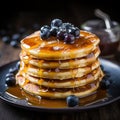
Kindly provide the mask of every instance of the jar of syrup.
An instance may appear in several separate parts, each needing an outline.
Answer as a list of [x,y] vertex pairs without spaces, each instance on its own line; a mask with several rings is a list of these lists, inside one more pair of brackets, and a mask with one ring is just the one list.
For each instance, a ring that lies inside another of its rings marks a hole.
[[81,25],[81,29],[91,32],[97,35],[100,39],[100,46],[99,44],[101,51],[101,55],[99,55],[105,58],[109,58],[115,55],[115,54],[118,50],[119,49],[120,37],[120,26],[118,22],[114,21],[112,21],[112,24],[110,29],[107,29],[103,20],[100,20],[97,19],[93,20],[89,20],[84,23]]

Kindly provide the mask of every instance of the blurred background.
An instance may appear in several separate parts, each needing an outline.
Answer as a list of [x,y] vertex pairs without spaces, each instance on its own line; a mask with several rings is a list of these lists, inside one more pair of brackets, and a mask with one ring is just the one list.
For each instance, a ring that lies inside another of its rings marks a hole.
[[16,22],[20,24],[32,24],[36,23],[43,24],[49,24],[49,21],[53,19],[54,18],[59,18],[65,21],[68,21],[78,26],[84,22],[89,19],[93,19],[95,18],[94,11],[97,7],[98,8],[105,12],[109,14],[112,20],[118,21],[120,22],[119,8],[117,7],[118,3],[116,0],[28,0],[18,0],[13,2],[13,1],[4,0],[3,2],[2,0],[0,6],[1,4],[0,11],[1,17],[0,22],[1,20],[0,27],[4,27],[11,22],[16,24]]

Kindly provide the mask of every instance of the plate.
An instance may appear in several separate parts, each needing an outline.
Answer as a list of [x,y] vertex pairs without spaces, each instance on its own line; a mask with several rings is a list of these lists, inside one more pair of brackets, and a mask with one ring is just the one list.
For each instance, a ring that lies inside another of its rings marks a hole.
[[38,106],[30,105],[28,104],[26,100],[22,99],[24,100],[18,99],[9,95],[5,93],[7,86],[6,88],[5,81],[5,76],[9,69],[9,68],[14,67],[17,61],[14,61],[1,67],[0,68],[0,99],[1,99],[5,102],[12,105],[26,109],[39,111],[50,112],[60,112],[77,111],[85,110],[101,107],[107,105],[116,101],[120,99],[120,66],[110,61],[104,59],[100,59],[101,63],[101,64],[104,68],[105,71],[110,74],[110,79],[112,82],[112,83],[108,89],[107,90],[107,94],[109,94],[109,97],[107,99],[99,101],[89,105],[85,106],[74,107],[58,108],[47,108]]

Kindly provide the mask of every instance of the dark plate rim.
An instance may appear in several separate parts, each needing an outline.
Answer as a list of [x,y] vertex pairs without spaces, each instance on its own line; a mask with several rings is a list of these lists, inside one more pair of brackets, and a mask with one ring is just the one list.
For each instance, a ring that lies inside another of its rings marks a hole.
[[100,105],[93,105],[91,106],[77,107],[78,106],[74,107],[60,108],[47,108],[35,106],[21,105],[8,100],[8,99],[3,98],[5,97],[0,96],[0,99],[4,101],[2,102],[6,102],[6,103],[16,107],[23,108],[29,110],[39,111],[44,112],[51,112],[49,113],[54,112],[74,112],[88,110],[102,107],[106,106],[110,104],[118,101],[119,99],[120,101],[120,97],[114,98],[113,100],[105,102]]
[[[120,100],[120,96],[113,99],[112,98],[104,102],[101,103],[103,104],[96,104],[85,106],[80,106],[82,107],[78,106],[80,107],[77,106],[73,107],[59,108],[50,108],[37,106],[31,105],[25,105],[19,104],[6,98],[5,98],[1,93],[0,98],[2,101],[14,106],[17,107],[26,109],[31,110],[46,112],[73,112],[87,110],[93,109],[105,106],[117,101]],[[4,67],[8,66],[8,65],[16,63],[18,60],[14,60],[16,61],[13,61],[2,66],[0,66],[0,70],[1,69]],[[113,64],[115,64],[118,65],[115,63],[105,59],[101,59],[101,60],[112,63]]]

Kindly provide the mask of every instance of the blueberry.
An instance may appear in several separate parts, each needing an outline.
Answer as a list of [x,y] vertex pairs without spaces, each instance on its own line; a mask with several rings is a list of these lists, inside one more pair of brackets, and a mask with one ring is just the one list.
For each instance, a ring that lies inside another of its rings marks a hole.
[[20,34],[16,34],[18,33],[12,35],[12,40],[19,40],[20,38]]
[[14,86],[16,83],[15,77],[11,76],[13,77],[7,77],[6,80],[6,84],[9,86]]
[[6,43],[10,43],[10,37],[8,36],[4,36],[3,38],[2,36],[2,41]]
[[48,39],[50,36],[50,30],[49,29],[45,29],[41,31],[40,35],[42,39]]
[[57,38],[60,40],[64,40],[66,34],[68,34],[63,30],[61,30],[57,32]]
[[14,68],[10,68],[9,70],[9,74],[10,73],[16,74],[18,71],[18,70],[15,66]]
[[80,35],[80,29],[77,27],[75,27],[75,32],[74,33],[75,37],[79,37]]
[[11,46],[16,48],[19,47],[18,42],[16,40],[12,40],[10,43]]
[[108,89],[110,87],[111,81],[103,79],[100,83],[100,88],[103,89]]
[[50,27],[47,25],[45,25],[41,27],[40,31],[40,35],[42,39],[48,39],[50,36]]
[[67,43],[73,44],[75,42],[75,38],[74,35],[70,34],[67,34],[64,39],[64,42]]
[[69,107],[73,107],[79,105],[79,98],[74,95],[71,95],[67,97],[66,100],[67,104]]
[[59,27],[58,32],[60,31],[64,32],[68,33],[67,32],[65,27]]
[[104,71],[105,74],[106,75],[102,78],[106,80],[109,79],[111,75],[108,73]]
[[61,28],[65,28],[68,29],[74,27],[71,23],[63,23],[61,26]]
[[76,27],[72,27],[69,31],[69,33],[73,34],[75,37],[79,37],[80,35],[80,29]]
[[50,27],[47,25],[45,25],[41,27],[40,30],[42,32],[46,29],[50,30]]
[[53,21],[52,19],[51,26],[52,27],[54,26],[58,27],[62,25],[62,20],[58,19],[54,19]]
[[5,77],[7,78],[8,77],[14,77],[14,74],[12,73],[7,73]]
[[56,36],[58,31],[58,27],[52,27],[50,30],[50,35],[55,36]]
[[114,83],[113,82],[111,78],[111,76],[109,72],[105,72],[104,70],[105,75],[100,83],[100,87],[103,89],[105,89],[109,88],[110,84]]
[[16,70],[19,70],[20,66],[20,62],[19,60],[16,64]]

